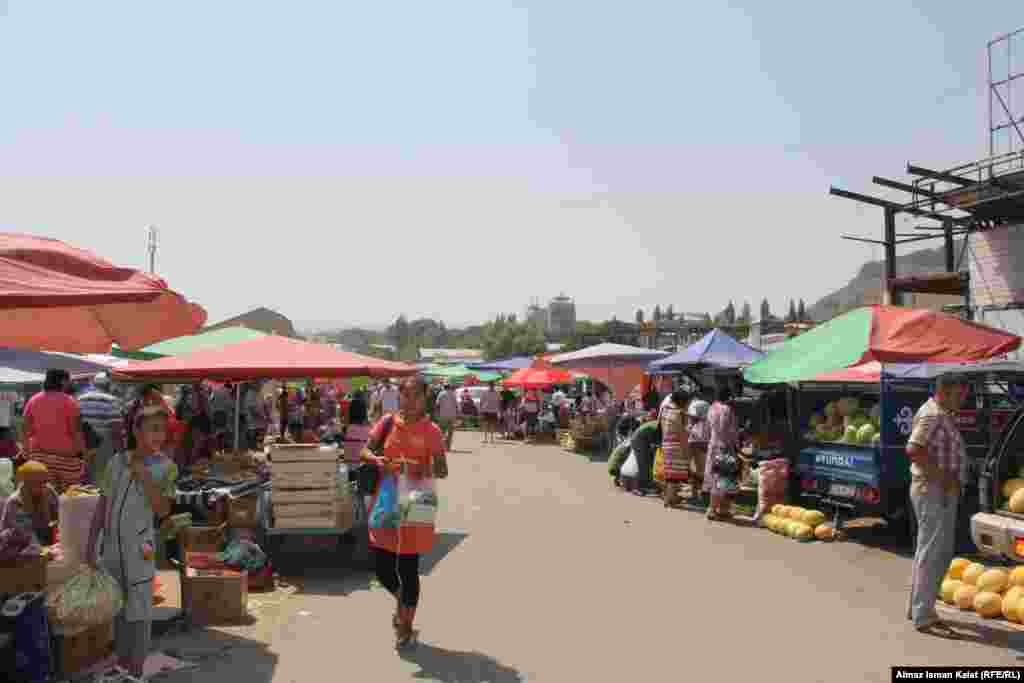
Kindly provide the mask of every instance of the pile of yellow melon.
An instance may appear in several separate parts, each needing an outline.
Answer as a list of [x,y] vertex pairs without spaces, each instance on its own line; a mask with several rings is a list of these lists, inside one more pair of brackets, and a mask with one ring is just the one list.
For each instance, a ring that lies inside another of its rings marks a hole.
[[825,516],[821,511],[805,509],[800,507],[783,505],[776,505],[772,507],[771,513],[764,516],[761,521],[762,525],[772,531],[800,541],[811,541],[816,540],[831,541],[837,537],[834,527],[826,522]]
[[1021,623],[1024,619],[1024,566],[1019,566],[1009,570],[998,568],[989,568],[979,563],[974,563],[962,558],[954,558],[941,585],[940,597],[945,603],[958,607],[963,610],[973,610],[982,617],[995,618],[1001,616],[1010,622]]

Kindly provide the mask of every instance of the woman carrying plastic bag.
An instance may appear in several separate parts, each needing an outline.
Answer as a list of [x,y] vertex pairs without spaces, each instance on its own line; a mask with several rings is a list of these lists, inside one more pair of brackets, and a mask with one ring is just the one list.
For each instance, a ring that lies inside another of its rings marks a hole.
[[397,415],[387,415],[380,419],[371,431],[367,447],[363,453],[363,461],[378,465],[382,474],[369,517],[369,533],[375,559],[377,578],[396,600],[397,608],[392,620],[397,648],[412,644],[415,636],[413,623],[420,596],[419,557],[433,548],[438,502],[435,479],[447,477],[444,438],[441,431],[426,414],[426,394],[428,387],[419,377],[410,377],[400,387],[400,408]]

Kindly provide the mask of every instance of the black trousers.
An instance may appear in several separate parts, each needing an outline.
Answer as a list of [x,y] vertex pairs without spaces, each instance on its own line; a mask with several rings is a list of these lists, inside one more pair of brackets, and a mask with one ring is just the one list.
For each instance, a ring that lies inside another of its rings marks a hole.
[[400,555],[378,548],[373,548],[378,581],[392,594],[398,596],[403,607],[417,608],[420,593],[419,562],[419,554],[404,554]]
[[637,479],[638,486],[645,488],[653,487],[653,468],[656,452],[656,445],[645,439],[635,439],[632,444],[632,448],[637,460],[639,467],[639,475]]

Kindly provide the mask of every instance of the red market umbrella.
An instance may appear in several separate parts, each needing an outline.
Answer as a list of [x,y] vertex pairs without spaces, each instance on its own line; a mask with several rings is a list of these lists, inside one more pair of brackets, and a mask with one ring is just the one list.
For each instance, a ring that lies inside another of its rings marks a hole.
[[180,383],[200,379],[239,381],[262,379],[286,379],[366,377],[383,378],[416,374],[415,366],[340,351],[329,345],[311,343],[272,335],[213,349],[203,350],[181,356],[131,363],[116,369],[113,376],[117,379],[132,381],[150,380]]
[[997,358],[1015,350],[1022,344],[1020,337],[1005,331],[971,322],[939,312],[894,306],[874,305],[854,309],[784,343],[744,371],[745,381],[755,384],[770,384],[805,381],[818,381],[817,376],[872,362],[890,364],[933,363],[962,363]]
[[193,334],[206,322],[206,311],[170,289],[161,278],[136,270],[118,267],[91,253],[56,240],[13,233],[0,233],[0,347],[42,349],[78,353],[109,353],[113,343],[125,350],[137,350],[162,340]]
[[538,359],[529,367],[518,370],[503,381],[503,385],[519,387],[526,389],[541,389],[560,384],[572,384],[575,380],[571,372],[554,367],[542,359]]

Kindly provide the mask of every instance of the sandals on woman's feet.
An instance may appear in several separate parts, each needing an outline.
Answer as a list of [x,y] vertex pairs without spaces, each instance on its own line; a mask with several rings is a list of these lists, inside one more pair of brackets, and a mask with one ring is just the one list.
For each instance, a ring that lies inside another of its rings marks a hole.
[[411,625],[401,624],[396,628],[396,649],[402,649],[410,646],[415,643],[417,632],[413,629]]
[[946,623],[940,621],[936,621],[924,626],[919,626],[915,627],[917,632],[926,635],[932,635],[944,638],[957,640],[962,638],[961,634],[956,631]]

